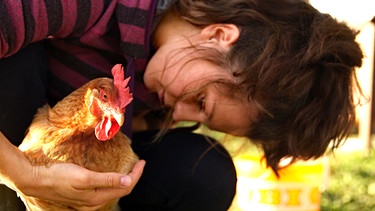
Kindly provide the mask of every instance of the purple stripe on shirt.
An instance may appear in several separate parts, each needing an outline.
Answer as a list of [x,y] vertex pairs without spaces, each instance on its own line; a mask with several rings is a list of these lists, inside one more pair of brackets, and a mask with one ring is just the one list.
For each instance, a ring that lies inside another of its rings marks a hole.
[[[62,4],[62,11],[63,17],[62,16],[61,28],[55,33],[58,34],[58,37],[65,37],[72,33],[74,27],[77,20],[77,1],[68,1],[68,3],[64,4]],[[86,14],[78,14],[81,16],[86,16]],[[70,15],[65,15],[68,14]]]
[[32,1],[30,4],[32,14],[36,23],[36,25],[33,37],[32,42],[37,41],[43,39],[47,36],[48,32],[48,27],[44,27],[47,26],[48,26],[48,18],[44,1]]
[[18,26],[24,26],[23,19],[19,20],[20,19],[16,17],[22,16],[22,6],[20,2],[15,2],[9,3],[6,1],[0,1],[0,31],[3,36],[4,42],[8,43],[8,48],[4,48],[1,45],[1,53],[0,57],[8,56],[16,52],[22,44],[24,39],[24,27],[15,27]]
[[[61,64],[57,66],[51,63],[50,66],[55,68],[53,68],[52,72],[56,72],[55,69],[62,68],[59,66],[64,66],[64,68],[67,68],[80,74],[85,77],[89,80],[100,77],[107,76],[111,76],[110,71],[113,65],[108,61],[91,49],[86,47],[72,46],[68,47],[67,45],[62,48],[60,48],[57,41],[52,44],[48,45],[48,50],[50,50],[48,56],[57,60],[61,62]],[[92,66],[84,61],[81,57],[92,59],[94,66]],[[65,73],[61,72],[55,75],[64,74]],[[99,57],[101,57],[100,60],[103,63],[99,63]],[[67,83],[72,84],[70,80],[67,81]],[[61,45],[64,42],[60,42]]]
[[123,34],[122,39],[123,42],[127,42],[129,43],[142,45],[144,44],[144,40],[139,38],[141,37],[142,39],[145,35],[145,31],[144,28],[141,28],[137,26],[132,25],[120,24],[119,23],[120,31],[128,32],[125,34]]
[[147,0],[118,0],[118,4],[121,4],[127,7],[132,8],[137,8],[145,10],[149,10],[149,9],[151,5],[151,1]]
[[69,81],[69,83],[72,87],[77,88],[88,82],[90,80],[85,76],[84,76],[73,70],[63,65],[59,61],[54,58],[51,58],[50,56],[49,62],[51,65],[52,63],[55,68],[53,74],[57,77],[63,81]]

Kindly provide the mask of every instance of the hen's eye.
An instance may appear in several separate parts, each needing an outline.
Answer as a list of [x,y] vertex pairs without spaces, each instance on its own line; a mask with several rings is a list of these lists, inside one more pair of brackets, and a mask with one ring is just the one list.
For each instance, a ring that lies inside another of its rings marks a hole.
[[100,96],[101,94],[101,98],[103,101],[107,101],[108,99],[108,95],[102,90],[101,89]]

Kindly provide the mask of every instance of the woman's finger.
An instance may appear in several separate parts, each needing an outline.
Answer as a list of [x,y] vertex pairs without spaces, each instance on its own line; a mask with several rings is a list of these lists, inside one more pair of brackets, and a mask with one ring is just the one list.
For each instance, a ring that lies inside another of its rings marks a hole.
[[82,179],[83,181],[75,188],[82,189],[92,189],[90,188],[99,189],[103,188],[105,189],[109,188],[116,189],[126,188],[130,187],[134,187],[136,183],[137,183],[143,172],[143,169],[145,165],[145,160],[141,160],[137,162],[133,168],[132,172],[127,175],[122,174],[118,173],[100,173],[92,171],[88,171],[88,174],[84,175]]

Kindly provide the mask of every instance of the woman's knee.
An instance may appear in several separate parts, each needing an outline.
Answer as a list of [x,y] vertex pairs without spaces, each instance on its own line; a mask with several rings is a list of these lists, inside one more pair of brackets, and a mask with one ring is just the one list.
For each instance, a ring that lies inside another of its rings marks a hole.
[[164,210],[224,210],[229,207],[235,194],[237,181],[235,168],[232,159],[223,146],[213,139],[208,137],[185,130],[177,129],[167,134],[158,142],[151,142],[156,132],[148,132],[135,135],[133,139],[133,147],[135,151],[141,158],[146,160],[146,166],[141,179],[130,196],[123,199],[123,206],[132,206],[132,203],[139,198],[145,198],[142,194],[147,193],[148,202],[140,200],[138,203],[145,203],[142,205],[153,207],[164,207]]

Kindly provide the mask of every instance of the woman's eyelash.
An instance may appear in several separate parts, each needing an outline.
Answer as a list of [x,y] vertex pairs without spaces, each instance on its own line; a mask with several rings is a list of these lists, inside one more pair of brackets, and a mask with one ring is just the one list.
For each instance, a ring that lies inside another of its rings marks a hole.
[[198,106],[200,110],[204,110],[205,108],[205,97],[204,96],[200,96],[196,99],[198,100],[196,101]]

